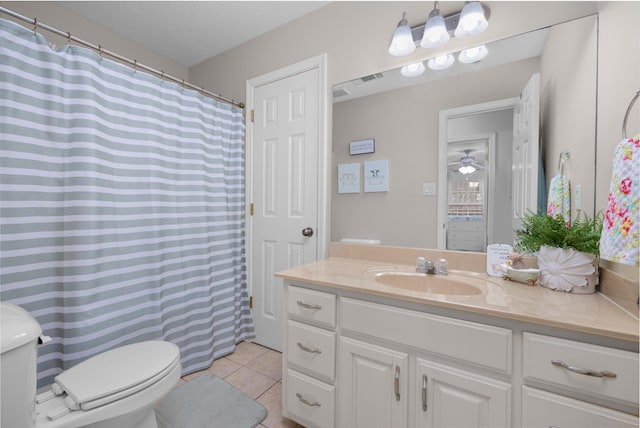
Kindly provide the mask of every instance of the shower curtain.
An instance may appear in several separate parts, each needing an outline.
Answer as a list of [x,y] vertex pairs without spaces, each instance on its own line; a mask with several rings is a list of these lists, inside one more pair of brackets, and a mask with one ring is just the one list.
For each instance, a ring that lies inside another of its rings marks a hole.
[[52,341],[39,349],[39,385],[47,384],[58,373],[97,353],[128,343],[160,339],[179,345],[184,374],[210,366],[214,359],[232,352],[237,342],[254,336],[246,286],[244,227],[244,137],[243,110],[107,59],[88,49],[66,45],[55,52],[43,36],[10,21],[0,19],[0,299],[17,304],[33,314]]

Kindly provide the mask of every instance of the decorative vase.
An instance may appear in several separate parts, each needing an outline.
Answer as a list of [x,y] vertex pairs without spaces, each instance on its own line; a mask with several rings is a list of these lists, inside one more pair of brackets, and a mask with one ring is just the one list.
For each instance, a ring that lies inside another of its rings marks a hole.
[[540,283],[542,286],[553,290],[569,292],[579,294],[590,294],[595,292],[596,285],[599,283],[599,275],[598,268],[599,260],[597,256],[592,254],[580,252],[571,248],[565,249],[556,247],[542,246],[539,251],[538,256],[538,266],[540,270]]

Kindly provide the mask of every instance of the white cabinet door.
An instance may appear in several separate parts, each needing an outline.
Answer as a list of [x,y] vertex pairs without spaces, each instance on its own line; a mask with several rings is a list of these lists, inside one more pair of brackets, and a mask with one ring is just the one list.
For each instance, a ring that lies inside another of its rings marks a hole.
[[412,405],[416,412],[416,425],[422,427],[435,427],[439,428],[450,427],[505,427],[511,425],[511,385],[489,378],[417,358],[416,365],[416,374],[417,380],[414,395],[416,399]]
[[338,403],[339,412],[338,419],[338,426],[348,428],[373,428],[377,427],[386,428],[392,427],[399,428],[407,426],[407,401],[408,387],[407,382],[408,358],[407,354],[383,347],[343,337],[340,341],[339,360],[340,376],[339,374]]

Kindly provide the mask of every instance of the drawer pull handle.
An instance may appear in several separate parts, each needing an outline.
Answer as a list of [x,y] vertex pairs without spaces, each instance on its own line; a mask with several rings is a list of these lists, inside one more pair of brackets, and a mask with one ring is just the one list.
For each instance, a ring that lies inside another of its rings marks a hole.
[[395,370],[394,384],[394,387],[395,397],[397,401],[400,401],[400,384],[399,386],[400,378],[400,368],[397,364]]
[[551,363],[555,366],[561,367],[572,372],[584,375],[595,377],[599,377],[616,378],[617,374],[613,372],[605,370],[598,371],[571,366],[563,361],[559,360],[551,360]]
[[314,354],[320,354],[323,352],[317,348],[314,349],[310,348],[299,342],[297,342],[297,346],[303,351]]
[[322,309],[322,306],[315,304],[308,304],[301,301],[297,301],[297,305],[303,308],[308,309],[314,310],[318,310]]
[[426,375],[423,375],[422,390],[422,407],[423,411],[427,412],[427,382],[428,380]]
[[303,396],[299,393],[296,393],[296,395],[299,401],[308,406],[313,407],[321,407],[321,405],[319,402],[315,401],[310,401]]

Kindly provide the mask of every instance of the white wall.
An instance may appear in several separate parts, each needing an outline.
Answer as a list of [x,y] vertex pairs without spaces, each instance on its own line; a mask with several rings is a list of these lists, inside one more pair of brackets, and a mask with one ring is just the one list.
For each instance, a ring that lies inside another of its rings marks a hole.
[[[581,185],[582,193],[582,211],[592,216],[594,212],[595,190],[594,176],[596,165],[596,121],[597,61],[598,50],[591,47],[597,46],[597,17],[591,16],[554,27],[550,31],[541,60],[541,136],[547,183],[547,189],[551,179],[557,172],[559,155],[563,151],[570,149],[570,157],[564,164],[563,173],[569,178],[572,194],[571,209],[572,217],[577,216],[576,191]],[[585,49],[578,50],[575,46],[581,46]]]

